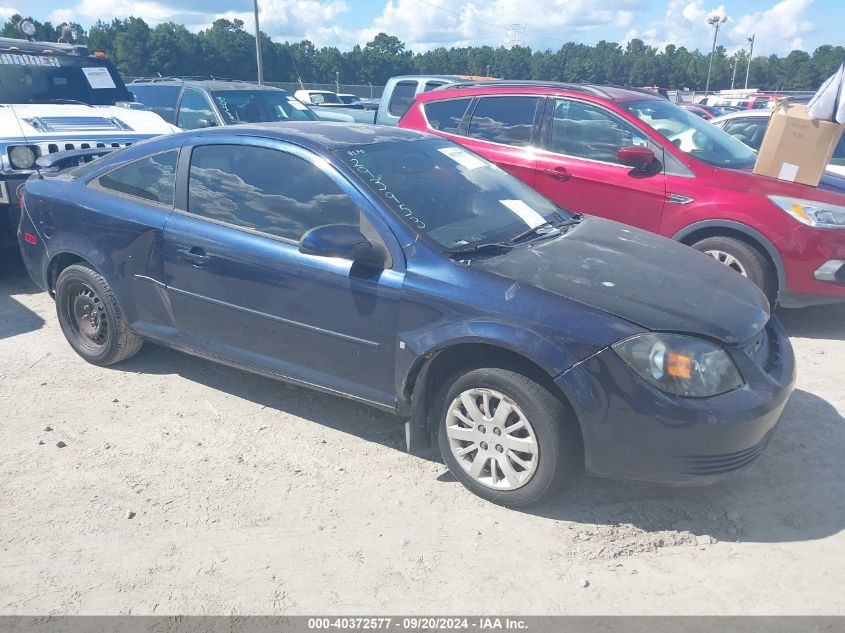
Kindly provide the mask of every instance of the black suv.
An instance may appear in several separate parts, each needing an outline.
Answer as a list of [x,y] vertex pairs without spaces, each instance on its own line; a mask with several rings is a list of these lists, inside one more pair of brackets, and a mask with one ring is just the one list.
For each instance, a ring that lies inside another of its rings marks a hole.
[[238,80],[186,78],[138,78],[127,85],[137,101],[158,114],[168,122],[186,130],[241,123],[316,120],[316,116],[308,107],[297,100],[289,93],[281,89]]

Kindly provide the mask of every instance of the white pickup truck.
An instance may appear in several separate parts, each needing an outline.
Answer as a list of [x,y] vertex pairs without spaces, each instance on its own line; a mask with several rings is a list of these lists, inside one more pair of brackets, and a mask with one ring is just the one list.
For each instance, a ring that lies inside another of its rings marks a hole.
[[19,221],[19,188],[36,169],[35,162],[41,156],[60,151],[104,147],[122,147],[146,138],[180,131],[154,113],[138,108],[114,66],[101,52],[90,56],[86,47],[77,45],[31,41],[23,39],[0,38],[0,249],[17,244],[15,235]]
[[342,104],[335,93],[322,90],[300,90],[295,92],[295,97],[310,107],[319,118],[326,118],[341,113],[352,116],[355,122],[395,126],[410,106],[418,94],[432,90],[440,86],[472,80],[479,80],[488,78],[463,75],[405,75],[392,77],[388,80],[377,108],[367,104],[363,106],[349,106]]

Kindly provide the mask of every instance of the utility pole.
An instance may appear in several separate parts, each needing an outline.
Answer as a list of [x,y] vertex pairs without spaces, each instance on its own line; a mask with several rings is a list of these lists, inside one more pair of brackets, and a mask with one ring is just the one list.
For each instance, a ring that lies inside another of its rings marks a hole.
[[727,22],[727,16],[721,16],[715,15],[708,18],[707,23],[715,28],[714,35],[706,83],[705,93],[708,93],[713,61],[713,56],[714,58],[718,32],[721,25]]
[[747,41],[748,41],[750,45],[750,49],[747,62],[747,66],[745,84],[745,88],[748,89],[750,70],[750,66],[753,54],[753,49],[756,35],[753,34],[749,37],[747,37]]
[[489,79],[490,77],[490,70],[491,66],[489,64],[487,65],[486,66],[486,75]]
[[733,69],[732,73],[731,90],[733,90],[734,89],[736,73],[738,62],[738,58],[739,57],[735,56],[733,62]]
[[336,87],[336,93],[339,93],[340,91],[339,76],[339,71],[336,71],[335,85]]
[[256,47],[256,53],[258,80],[258,84],[260,85],[264,83],[263,78],[263,66],[261,46],[260,36],[259,17],[258,0],[253,0],[254,4],[255,33]]

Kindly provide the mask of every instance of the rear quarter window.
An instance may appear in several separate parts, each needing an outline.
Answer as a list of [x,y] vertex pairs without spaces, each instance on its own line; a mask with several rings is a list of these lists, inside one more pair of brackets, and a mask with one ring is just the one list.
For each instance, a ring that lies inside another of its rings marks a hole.
[[99,188],[126,196],[137,198],[166,206],[173,206],[175,194],[175,176],[178,151],[172,150],[143,158],[113,170],[99,177],[95,182]]
[[457,134],[462,120],[468,107],[471,102],[471,98],[463,98],[428,102],[423,107],[425,115],[431,129],[453,134]]

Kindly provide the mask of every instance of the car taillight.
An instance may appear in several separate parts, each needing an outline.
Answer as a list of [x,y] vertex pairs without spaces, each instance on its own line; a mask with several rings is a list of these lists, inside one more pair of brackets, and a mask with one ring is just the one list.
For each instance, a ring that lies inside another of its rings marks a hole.
[[25,232],[24,235],[24,240],[28,243],[33,245],[37,244],[37,237],[31,233]]

